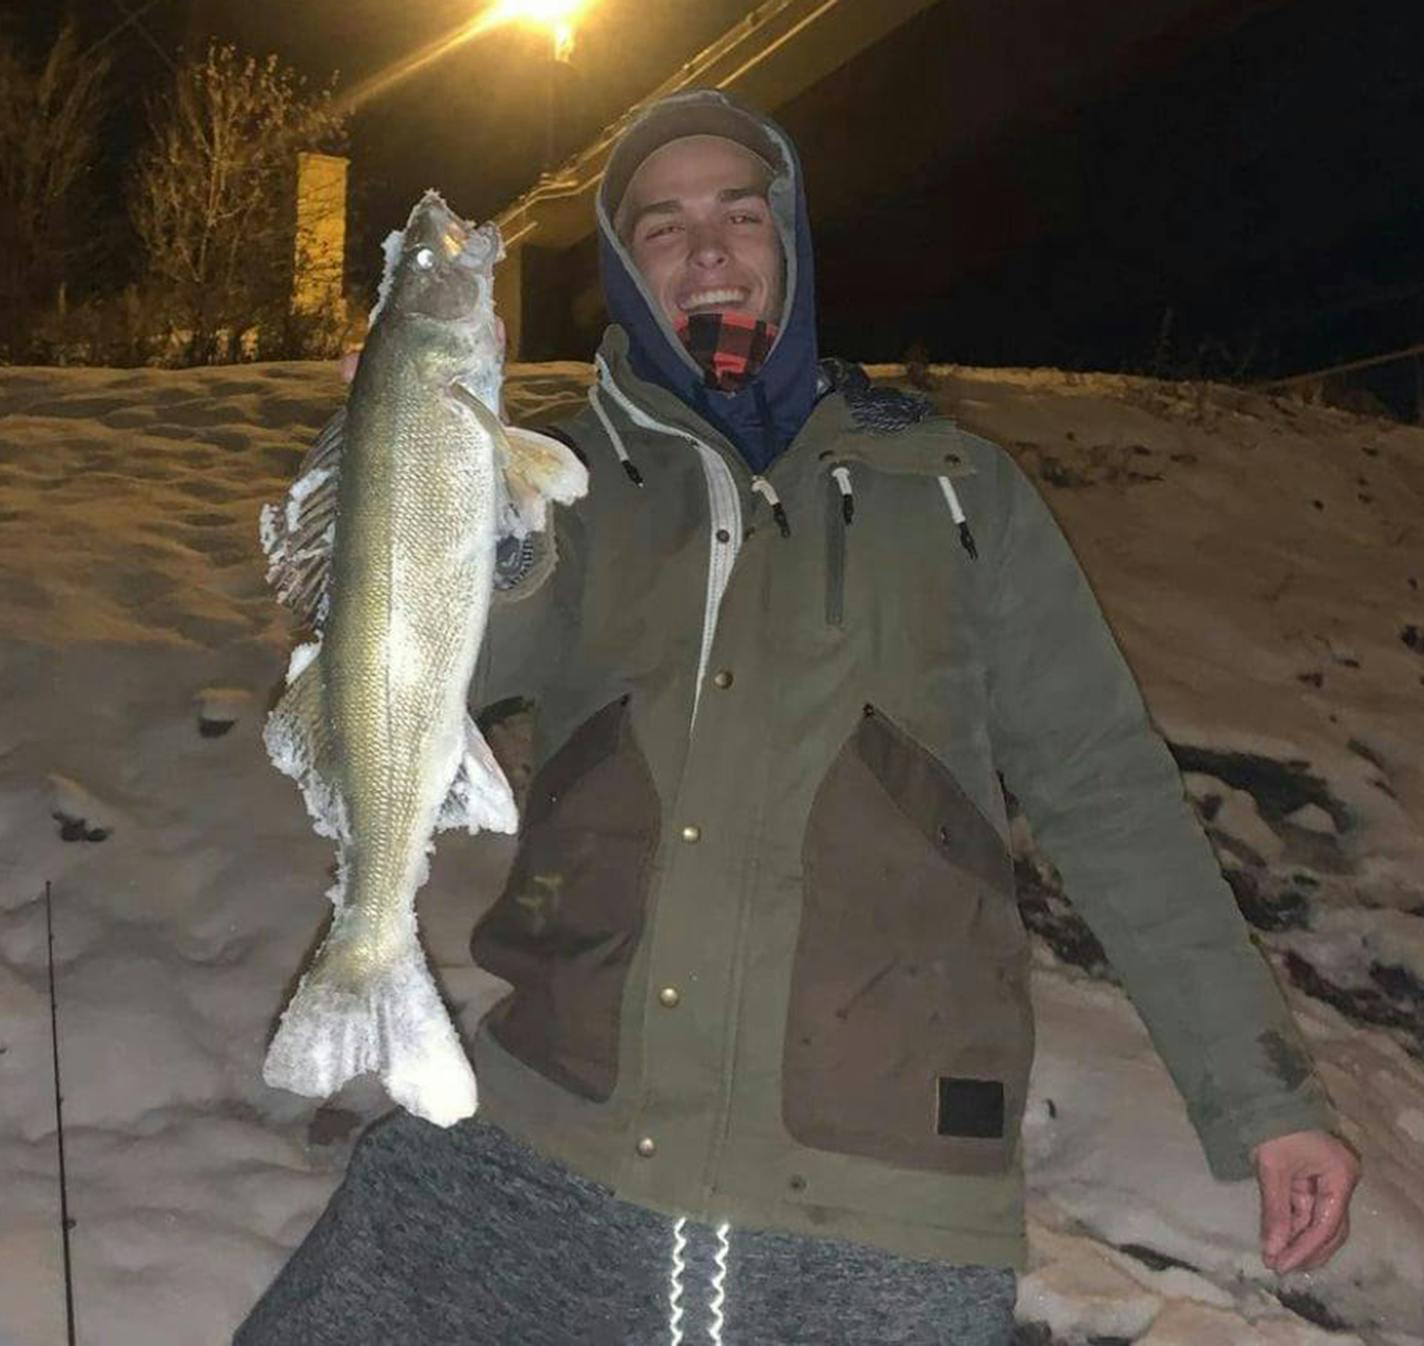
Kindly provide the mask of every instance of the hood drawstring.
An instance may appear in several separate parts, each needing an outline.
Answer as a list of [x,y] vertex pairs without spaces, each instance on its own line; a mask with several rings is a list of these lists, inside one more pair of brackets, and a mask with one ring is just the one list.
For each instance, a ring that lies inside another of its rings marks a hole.
[[832,468],[831,475],[840,493],[842,518],[847,527],[851,525],[854,517],[855,505],[849,470],[845,465],[839,465]]
[[637,487],[644,487],[644,480],[639,470],[629,456],[620,436],[602,405],[598,384],[594,383],[589,390],[589,401],[609,439],[622,466],[630,481]]
[[967,519],[952,483],[948,477],[940,476],[938,480],[954,521],[958,527],[961,544],[971,560],[978,558],[977,546],[968,525]]
[[776,491],[764,477],[757,475],[752,478],[751,485],[753,492],[762,495],[770,505],[773,518],[782,537],[790,537],[791,530],[787,513]]

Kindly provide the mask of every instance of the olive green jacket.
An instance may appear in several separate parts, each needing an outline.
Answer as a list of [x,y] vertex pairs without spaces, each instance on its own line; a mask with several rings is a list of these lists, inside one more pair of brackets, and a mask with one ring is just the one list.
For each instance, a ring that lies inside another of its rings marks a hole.
[[558,563],[544,584],[498,611],[475,691],[485,703],[522,693],[538,703],[541,751],[508,888],[474,934],[475,960],[514,987],[481,1027],[475,1054],[486,1115],[627,1199],[671,1214],[857,1240],[918,1257],[1018,1266],[1024,1257],[1020,1126],[1033,1047],[1026,938],[1015,903],[1001,772],[1148,1026],[1219,1177],[1249,1176],[1251,1147],[1272,1135],[1332,1125],[1330,1113],[1269,970],[1255,950],[1083,575],[1039,496],[1002,450],[940,418],[892,434],[863,429],[840,393],[829,393],[763,480],[688,406],[630,373],[618,328],[604,341],[594,404],[564,426],[590,466],[589,497],[557,520]]

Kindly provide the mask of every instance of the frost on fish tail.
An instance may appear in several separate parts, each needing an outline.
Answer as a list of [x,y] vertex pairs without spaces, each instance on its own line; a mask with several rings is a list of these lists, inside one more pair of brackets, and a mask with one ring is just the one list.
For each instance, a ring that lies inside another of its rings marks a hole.
[[309,1097],[326,1099],[357,1075],[377,1075],[391,1098],[405,1109],[444,1128],[476,1112],[478,1100],[475,1076],[412,932],[408,943],[380,966],[353,977],[330,938],[284,1012],[262,1068],[265,1083]]

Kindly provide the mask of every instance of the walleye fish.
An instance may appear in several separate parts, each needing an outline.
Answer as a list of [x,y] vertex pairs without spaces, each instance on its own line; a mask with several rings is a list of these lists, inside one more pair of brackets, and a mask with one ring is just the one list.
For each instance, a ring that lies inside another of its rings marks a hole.
[[328,895],[336,908],[329,933],[283,1014],[263,1067],[266,1083],[312,1097],[327,1097],[356,1074],[377,1073],[393,1100],[444,1127],[476,1111],[476,1081],[419,946],[414,905],[436,829],[516,831],[518,815],[508,783],[466,708],[466,695],[487,625],[499,542],[545,529],[547,500],[570,503],[586,491],[586,471],[569,449],[550,438],[500,425],[503,344],[493,304],[493,266],[503,253],[497,228],[463,222],[431,191],[385,244],[386,265],[372,327],[345,407],[321,433],[283,505],[263,510],[262,536],[277,594],[317,631],[291,655],[286,691],[268,719],[264,737],[274,765],[297,780],[317,831],[338,841],[338,879]]

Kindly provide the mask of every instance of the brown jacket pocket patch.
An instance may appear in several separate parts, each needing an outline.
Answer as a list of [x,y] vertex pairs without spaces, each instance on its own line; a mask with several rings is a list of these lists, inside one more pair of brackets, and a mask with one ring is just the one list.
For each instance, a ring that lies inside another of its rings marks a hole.
[[616,1082],[620,1008],[627,972],[643,930],[648,867],[658,842],[660,806],[645,760],[633,736],[625,697],[605,707],[586,721],[545,765],[532,784],[517,854],[503,894],[473,933],[472,954],[480,966],[513,984],[513,994],[490,1015],[491,1033],[506,1050],[542,1074],[581,1096],[601,1101],[609,1098]]
[[1027,988],[1027,943],[1015,904],[1011,861],[998,835],[942,764],[885,717],[869,707],[822,781],[809,818],[803,853],[805,888],[790,994],[783,1069],[783,1119],[790,1133],[805,1144],[909,1167],[964,1173],[1001,1172],[1011,1164],[1024,1102],[1034,1037]]

